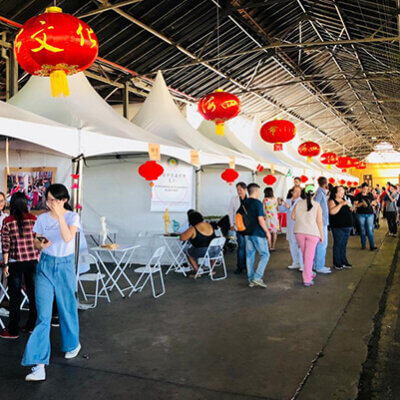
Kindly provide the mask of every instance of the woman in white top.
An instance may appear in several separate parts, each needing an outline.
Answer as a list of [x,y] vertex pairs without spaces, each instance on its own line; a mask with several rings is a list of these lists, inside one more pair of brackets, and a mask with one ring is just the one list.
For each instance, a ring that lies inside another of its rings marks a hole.
[[324,239],[323,233],[322,210],[318,202],[313,201],[314,191],[314,185],[308,185],[305,190],[306,195],[306,199],[298,202],[294,208],[292,214],[292,218],[295,222],[294,229],[295,236],[303,255],[303,262],[304,266],[303,271],[303,282],[305,286],[313,286],[316,274],[313,273],[313,265],[316,247],[318,242],[322,243]]
[[34,329],[28,341],[22,362],[24,366],[33,366],[31,373],[26,376],[26,381],[38,381],[45,380],[45,365],[49,365],[50,353],[50,328],[53,300],[55,296],[59,315],[62,344],[62,349],[65,353],[65,358],[70,359],[77,356],[81,348],[79,341],[79,326],[77,304],[75,295],[76,289],[75,256],[75,235],[81,227],[79,215],[71,210],[69,203],[70,196],[65,186],[60,184],[52,184],[46,191],[47,205],[50,211],[39,216],[33,229],[36,234],[35,245],[41,252],[39,263],[37,267],[36,286],[36,302],[38,318]]

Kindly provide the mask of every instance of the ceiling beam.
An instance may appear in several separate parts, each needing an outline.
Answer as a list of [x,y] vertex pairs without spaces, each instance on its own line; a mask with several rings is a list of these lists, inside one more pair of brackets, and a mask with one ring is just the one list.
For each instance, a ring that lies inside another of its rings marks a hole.
[[143,1],[144,0],[126,0],[116,4],[105,6],[100,6],[98,9],[81,14],[76,17],[79,18],[84,18],[102,13],[106,11],[112,10],[116,8],[122,7],[136,3]]

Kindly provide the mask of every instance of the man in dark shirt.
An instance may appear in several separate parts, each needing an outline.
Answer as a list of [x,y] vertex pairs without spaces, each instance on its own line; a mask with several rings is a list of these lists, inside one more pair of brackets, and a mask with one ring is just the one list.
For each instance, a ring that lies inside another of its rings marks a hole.
[[[270,256],[269,249],[269,244],[271,240],[271,236],[267,228],[264,217],[263,203],[259,200],[260,190],[260,186],[252,182],[247,188],[249,197],[245,200],[244,205],[246,209],[248,218],[251,222],[251,226],[254,227],[251,233],[245,235],[246,251],[246,259],[249,287],[259,286],[265,288],[266,286],[262,279]],[[254,271],[254,262],[256,252],[258,252],[260,256],[258,266],[256,271]]]

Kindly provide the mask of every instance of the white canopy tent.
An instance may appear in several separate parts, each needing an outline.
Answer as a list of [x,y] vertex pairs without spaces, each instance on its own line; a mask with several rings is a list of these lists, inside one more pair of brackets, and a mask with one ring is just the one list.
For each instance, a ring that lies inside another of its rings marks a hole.
[[157,136],[133,124],[121,116],[97,94],[83,73],[67,77],[71,93],[68,97],[55,98],[51,96],[50,79],[32,76],[26,84],[9,102],[14,105],[65,125],[79,129],[80,145],[80,152],[87,157],[106,154],[119,153],[148,153],[148,143],[160,144],[161,154],[178,158],[185,161],[189,161],[190,155],[188,149],[184,147]]
[[199,151],[200,165],[217,164],[229,164],[230,158],[235,158],[236,164],[242,166],[251,170],[255,170],[258,163],[254,159],[227,147],[217,144],[205,137],[190,125],[180,111],[169,92],[168,88],[160,71],[159,71],[155,80],[152,88],[143,105],[132,121],[139,126],[163,138]]

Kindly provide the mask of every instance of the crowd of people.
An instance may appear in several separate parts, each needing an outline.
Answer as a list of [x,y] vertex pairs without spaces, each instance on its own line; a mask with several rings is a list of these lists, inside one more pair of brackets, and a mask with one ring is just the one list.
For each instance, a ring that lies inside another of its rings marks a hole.
[[[260,186],[254,183],[247,185],[243,182],[236,184],[237,195],[231,199],[228,212],[231,229],[237,237],[237,266],[235,273],[240,274],[246,270],[250,287],[258,286],[267,287],[262,278],[270,257],[270,252],[275,250],[277,233],[280,230],[278,212],[287,214],[286,238],[288,242],[292,260],[288,268],[302,271],[303,284],[307,287],[314,285],[317,274],[331,274],[333,269],[340,270],[353,268],[347,257],[347,245],[350,235],[359,234],[361,241],[361,249],[367,249],[367,238],[370,251],[378,250],[374,238],[374,228],[379,225],[380,215],[387,220],[389,236],[396,236],[400,210],[400,185],[394,185],[388,182],[385,188],[380,189],[378,184],[374,189],[365,182],[357,188],[348,188],[340,185],[334,186],[324,177],[317,178],[318,188],[311,184],[302,187],[300,178],[294,177],[294,185],[288,192],[285,199],[275,197],[272,186],[264,188],[264,200],[260,201]],[[333,239],[333,254],[332,267],[326,266],[326,254],[330,229]],[[242,230],[237,225],[237,214],[241,214],[240,221],[246,220],[246,229]],[[257,269],[253,270],[256,251],[260,256]]]
[[32,366],[31,372],[26,376],[25,381],[41,381],[46,379],[45,366],[49,364],[50,356],[50,331],[52,316],[57,307],[63,351],[66,359],[73,359],[80,353],[78,312],[76,296],[75,247],[75,235],[81,227],[79,214],[73,212],[69,202],[70,197],[66,186],[59,184],[51,184],[46,190],[45,195],[48,211],[36,217],[28,211],[28,198],[24,192],[14,192],[10,201],[10,215],[4,212],[6,200],[4,194],[0,194],[0,219],[2,223],[1,237],[3,264],[3,276],[8,280],[9,308],[9,326],[0,333],[2,339],[18,339],[20,332],[20,307],[22,299],[21,290],[23,282],[29,301],[29,315],[27,324],[21,329],[30,333],[22,361],[22,366]]

